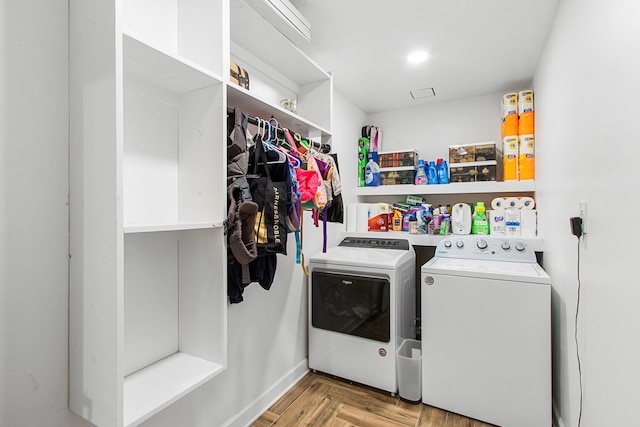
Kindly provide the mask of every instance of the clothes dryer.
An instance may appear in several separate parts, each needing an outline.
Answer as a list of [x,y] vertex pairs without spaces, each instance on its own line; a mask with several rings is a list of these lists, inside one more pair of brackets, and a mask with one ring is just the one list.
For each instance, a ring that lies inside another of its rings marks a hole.
[[415,251],[406,239],[345,237],[339,245],[312,257],[309,264],[309,365],[311,369],[327,373],[393,393],[397,393],[396,352],[405,338],[415,338]]

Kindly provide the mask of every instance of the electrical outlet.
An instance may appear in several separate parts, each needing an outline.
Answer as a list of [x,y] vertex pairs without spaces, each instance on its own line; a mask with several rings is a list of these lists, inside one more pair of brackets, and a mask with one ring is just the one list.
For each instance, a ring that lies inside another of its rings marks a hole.
[[587,234],[587,202],[582,200],[579,204],[579,212],[580,210],[579,216],[582,220],[582,232],[583,234]]

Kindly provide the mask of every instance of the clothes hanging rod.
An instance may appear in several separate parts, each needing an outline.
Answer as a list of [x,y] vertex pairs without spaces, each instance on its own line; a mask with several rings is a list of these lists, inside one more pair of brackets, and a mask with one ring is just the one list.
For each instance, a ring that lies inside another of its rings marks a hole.
[[[319,143],[307,137],[306,139],[310,144],[321,152],[325,154],[331,152],[331,144]],[[265,120],[257,117],[254,117],[245,112],[241,110],[248,118],[248,123],[259,126],[260,121],[269,122],[269,120]],[[230,115],[235,113],[235,107],[227,107],[227,114]],[[276,128],[276,132],[284,135],[284,129],[278,125]],[[274,116],[273,119],[277,120]]]

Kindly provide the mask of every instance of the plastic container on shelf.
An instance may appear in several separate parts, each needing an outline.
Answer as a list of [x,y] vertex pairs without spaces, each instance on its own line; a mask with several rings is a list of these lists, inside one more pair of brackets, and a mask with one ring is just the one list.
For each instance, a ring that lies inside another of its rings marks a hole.
[[415,182],[414,180],[415,185],[423,185],[427,184],[427,173],[426,166],[424,162],[424,160],[420,159],[416,168],[415,178]]
[[449,173],[448,166],[446,160],[438,159],[437,168],[438,184],[448,184],[449,182]]
[[434,161],[430,161],[428,165],[427,172],[427,183],[430,184],[438,184],[438,174],[436,165]]

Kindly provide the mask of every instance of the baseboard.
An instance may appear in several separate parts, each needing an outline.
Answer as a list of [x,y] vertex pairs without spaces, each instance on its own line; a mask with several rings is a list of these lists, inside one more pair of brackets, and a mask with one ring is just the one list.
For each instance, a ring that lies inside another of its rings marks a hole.
[[564,423],[561,417],[557,406],[555,400],[552,400],[552,414],[553,426],[556,427],[565,427]]
[[257,419],[290,389],[303,377],[309,372],[308,363],[308,359],[305,359],[288,372],[261,395],[251,403],[241,412],[222,425],[225,427],[245,427],[250,425]]

